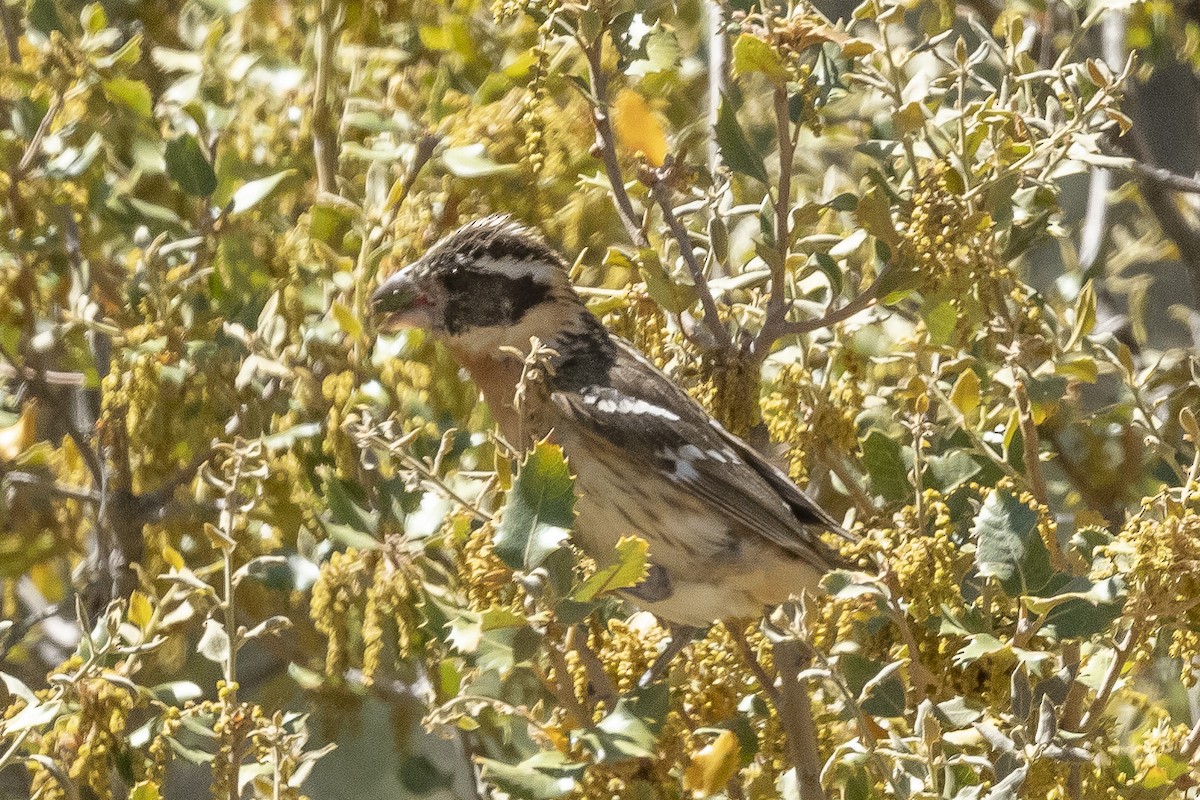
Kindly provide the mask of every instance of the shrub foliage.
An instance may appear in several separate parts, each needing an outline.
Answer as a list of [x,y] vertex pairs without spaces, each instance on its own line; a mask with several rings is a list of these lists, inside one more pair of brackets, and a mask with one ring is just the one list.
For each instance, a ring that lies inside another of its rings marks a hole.
[[[1176,797],[1193,789],[1200,738],[1186,702],[1200,648],[1200,438],[1197,359],[1150,304],[1154,265],[1187,260],[1191,208],[1168,195],[1196,187],[1134,161],[1122,97],[1137,61],[1099,52],[1104,25],[1144,52],[1139,81],[1164,62],[1194,63],[1195,37],[1167,5],[1046,7],[869,0],[855,10],[803,3],[635,3],[624,0],[196,2],[170,6],[33,0],[0,5],[6,49],[0,60],[0,484],[1,657],[0,792],[43,798],[273,797],[326,796],[692,797],[981,798]],[[671,634],[614,594],[644,576],[647,543],[623,538],[618,563],[599,570],[565,538],[573,520],[571,467],[549,443],[523,455],[492,434],[488,412],[447,354],[417,331],[377,339],[365,303],[376,282],[464,221],[495,211],[539,227],[565,253],[588,304],[729,427],[770,453],[862,539],[843,547],[863,568],[828,575],[825,592],[759,620],[720,623],[699,634],[657,682],[639,681]],[[789,681],[811,702],[820,761],[797,765],[786,695]]]

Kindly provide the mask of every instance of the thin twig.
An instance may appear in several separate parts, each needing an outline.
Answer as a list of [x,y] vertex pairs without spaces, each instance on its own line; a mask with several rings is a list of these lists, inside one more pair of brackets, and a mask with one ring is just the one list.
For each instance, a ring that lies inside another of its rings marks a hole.
[[1030,490],[1037,502],[1043,505],[1048,503],[1047,487],[1045,478],[1041,468],[1039,438],[1036,424],[1033,418],[1030,400],[1023,380],[1017,379],[1014,383],[1012,391],[1023,441],[1023,461]]
[[[688,232],[673,210],[670,190],[666,184],[665,175],[659,174],[651,187],[651,194],[661,210],[671,232],[678,244],[683,258],[690,272],[704,311],[704,323],[706,328],[712,335],[720,348],[728,350],[732,347],[732,339],[728,330],[721,322],[713,296],[704,272],[696,258]],[[667,171],[670,167],[665,167],[661,172]]]
[[752,346],[752,352],[759,353],[764,357],[782,330],[786,329],[786,317],[788,310],[785,295],[787,253],[790,242],[791,175],[794,161],[794,148],[790,135],[790,120],[786,87],[777,87],[773,94],[773,101],[779,157],[779,181],[774,205],[775,223],[773,256],[769,265],[771,270],[771,292],[767,304],[766,320]]
[[727,91],[729,76],[729,64],[730,48],[725,29],[726,23],[726,12],[723,3],[718,0],[707,0],[705,4],[708,42],[708,95],[709,171],[715,175],[720,167],[722,154],[716,138],[716,125],[722,100]]
[[100,493],[96,491],[78,487],[67,486],[56,483],[51,479],[40,475],[24,472],[9,472],[0,474],[0,480],[7,481],[11,483],[32,486],[36,486],[57,497],[95,503],[100,503]]
[[780,709],[781,701],[775,677],[770,675],[759,660],[741,628],[736,621],[723,621],[723,625],[729,633],[741,655],[744,663],[748,666],[770,701],[776,709]]
[[19,34],[12,16],[12,11],[7,0],[0,0],[0,26],[2,26],[9,60],[12,65],[20,65],[22,61],[19,44]]
[[782,321],[774,334],[775,340],[784,336],[798,335],[826,328],[846,320],[874,306],[878,301],[878,291],[882,281],[882,274],[865,290],[859,295],[840,308],[828,311],[820,317],[813,319],[796,322]]
[[576,39],[587,60],[591,93],[589,100],[596,134],[596,146],[600,153],[613,194],[613,199],[623,226],[632,243],[639,249],[649,247],[649,242],[641,228],[639,218],[634,209],[626,188],[616,150],[615,138],[608,112],[607,77],[602,66],[603,30],[589,43],[577,34]]
[[1106,708],[1125,664],[1131,654],[1139,632],[1139,627],[1135,624],[1129,627],[1123,637],[1114,644],[1114,656],[1105,673],[1093,701],[1080,721],[1080,729],[1087,732],[1093,728]]
[[329,99],[330,76],[333,69],[333,52],[335,0],[321,0],[314,38],[314,52],[316,64],[312,112],[312,128],[313,150],[316,167],[318,190],[335,194],[338,156],[336,134],[333,127]]
[[48,133],[53,123],[63,106],[64,101],[61,93],[55,94],[47,111],[41,120],[33,136],[23,153],[13,177],[13,184],[28,172],[40,150],[42,141]]

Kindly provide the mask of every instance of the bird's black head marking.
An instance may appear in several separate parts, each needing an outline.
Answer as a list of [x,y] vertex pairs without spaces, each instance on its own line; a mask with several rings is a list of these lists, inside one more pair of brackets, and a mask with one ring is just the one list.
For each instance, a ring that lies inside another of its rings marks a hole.
[[440,240],[421,258],[382,284],[372,300],[377,313],[385,314],[385,326],[419,325],[457,337],[474,329],[517,326],[530,311],[553,297],[574,296],[567,278],[565,261],[537,234],[504,216],[492,216],[467,224]]

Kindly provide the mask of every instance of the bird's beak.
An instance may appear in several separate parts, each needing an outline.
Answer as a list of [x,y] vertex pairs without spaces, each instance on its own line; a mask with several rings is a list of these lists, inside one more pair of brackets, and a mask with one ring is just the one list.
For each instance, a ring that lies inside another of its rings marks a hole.
[[415,265],[410,265],[392,276],[377,288],[371,297],[371,307],[374,314],[378,317],[380,329],[385,332],[391,332],[404,328],[428,328],[432,326],[432,304],[429,297],[419,286]]

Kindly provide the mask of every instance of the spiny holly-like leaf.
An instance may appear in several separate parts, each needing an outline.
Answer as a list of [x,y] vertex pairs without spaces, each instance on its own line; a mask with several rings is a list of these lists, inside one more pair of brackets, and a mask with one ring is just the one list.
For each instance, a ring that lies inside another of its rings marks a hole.
[[787,79],[787,72],[779,53],[765,41],[749,33],[742,33],[735,42],[732,49],[732,63],[735,74],[741,76],[753,72],[763,73],[774,83],[783,84]]
[[589,601],[606,592],[635,586],[647,576],[648,543],[639,537],[621,536],[615,548],[617,558],[616,562],[597,570],[573,593],[573,599],[584,602]]
[[560,447],[541,440],[526,457],[513,484],[495,540],[495,552],[510,568],[529,571],[539,566],[549,553],[561,546],[574,522],[574,505],[573,480]]
[[538,753],[518,764],[512,765],[488,758],[479,759],[486,777],[512,796],[532,800],[553,800],[575,790],[585,768],[583,764],[569,761],[565,755],[554,749]]
[[976,561],[981,575],[996,578],[1007,595],[1014,597],[1036,593],[1045,586],[1052,576],[1049,554],[1037,529],[1038,514],[1010,492],[993,490],[988,496],[974,523],[973,532],[978,541]]
[[716,139],[720,149],[722,161],[732,170],[756,179],[765,184],[769,182],[761,157],[748,140],[737,119],[735,105],[728,97],[724,97],[720,106],[715,131]]
[[590,731],[581,735],[580,739],[593,753],[596,761],[612,763],[633,759],[656,757],[656,743],[668,709],[669,689],[664,682],[637,690],[633,695],[621,698],[613,710]]

